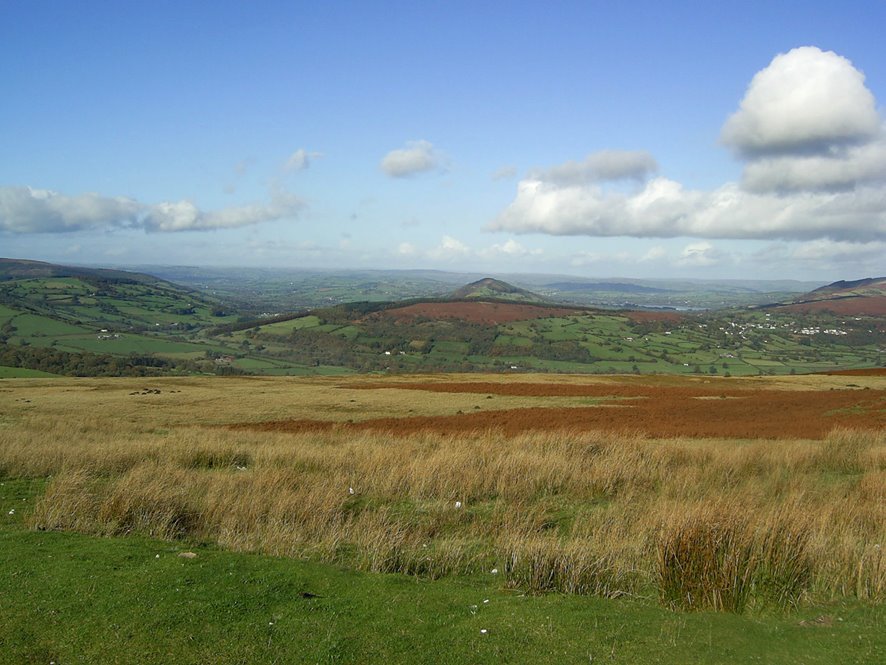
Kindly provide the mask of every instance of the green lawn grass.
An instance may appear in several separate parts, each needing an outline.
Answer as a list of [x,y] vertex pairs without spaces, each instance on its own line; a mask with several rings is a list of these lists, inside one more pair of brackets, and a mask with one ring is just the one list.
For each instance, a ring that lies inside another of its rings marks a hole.
[[[196,543],[159,541],[140,538],[102,538],[69,533],[27,531],[22,518],[45,483],[41,480],[2,480],[0,484],[0,657],[2,663],[362,663],[731,663],[744,662],[784,664],[876,663],[886,660],[885,609],[852,603],[808,608],[792,613],[738,615],[713,612],[675,613],[644,599],[608,599],[554,594],[530,595],[503,587],[499,577],[492,574],[427,581],[395,575],[359,573],[313,562],[223,551]],[[185,551],[196,553],[195,559],[178,556]]]

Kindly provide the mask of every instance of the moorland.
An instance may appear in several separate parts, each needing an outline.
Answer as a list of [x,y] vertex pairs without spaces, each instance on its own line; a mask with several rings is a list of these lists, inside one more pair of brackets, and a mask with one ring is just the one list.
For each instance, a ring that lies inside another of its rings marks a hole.
[[[263,299],[255,282],[234,289],[218,275],[197,273],[207,284],[182,284],[145,274],[0,260],[0,662],[362,662],[866,663],[886,660],[886,407],[884,279],[862,280],[791,292],[756,290],[752,284],[710,285],[698,302],[728,301],[713,309],[678,309],[685,285],[610,283],[603,286],[563,280],[517,286],[487,278],[456,288],[428,275],[342,275],[318,303],[303,299],[311,285],[287,288],[278,280]],[[613,308],[626,296],[646,303]]]
[[[126,661],[125,653],[138,653],[140,662],[279,659],[301,662],[441,662],[519,662],[733,662],[737,658],[773,662],[875,662],[886,654],[883,625],[886,525],[886,377],[869,371],[844,374],[774,377],[412,375],[408,376],[71,378],[7,379],[0,386],[0,465],[4,550],[1,645],[14,662]],[[238,635],[223,634],[223,625],[237,626]]]

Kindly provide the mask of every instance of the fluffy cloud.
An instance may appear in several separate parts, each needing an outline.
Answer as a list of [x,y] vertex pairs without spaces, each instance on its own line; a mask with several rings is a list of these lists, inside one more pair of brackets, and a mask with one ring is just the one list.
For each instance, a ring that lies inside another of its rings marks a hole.
[[708,242],[699,242],[687,245],[682,251],[679,259],[676,264],[682,266],[704,267],[717,264],[723,256]]
[[754,76],[738,111],[729,118],[722,131],[722,141],[744,155],[793,154],[828,154],[835,146],[850,145],[872,139],[879,133],[881,123],[872,93],[864,86],[864,76],[847,58],[809,46],[795,49],[775,57],[769,66]]
[[269,203],[225,208],[215,211],[202,211],[189,201],[165,202],[154,205],[143,204],[133,199],[120,197],[114,198],[91,193],[75,196],[69,196],[55,192],[24,187],[0,187],[0,231],[16,233],[51,233],[70,232],[104,228],[140,228],[148,231],[165,232],[235,228],[296,216],[306,207],[301,199],[285,191],[274,191]]
[[443,236],[440,245],[428,251],[429,258],[436,260],[450,261],[468,257],[471,253],[471,249],[467,245],[455,238],[450,236]]
[[[886,239],[886,133],[862,74],[846,58],[808,46],[776,57],[769,66],[754,76],[739,110],[725,123],[721,139],[746,161],[742,183],[727,183],[712,191],[695,191],[663,176],[648,179],[657,167],[648,153],[609,151],[593,154],[584,160],[537,171],[519,182],[514,199],[489,226],[491,230],[559,235],[726,238],[801,240],[824,239],[845,242],[865,242]],[[634,190],[608,186],[607,180],[634,180]]]
[[401,242],[397,248],[397,254],[404,257],[409,257],[417,255],[418,251],[416,247],[412,243],[406,242]]
[[504,244],[494,244],[490,247],[478,251],[478,255],[484,258],[496,258],[500,257],[515,258],[521,258],[531,256],[537,256],[543,253],[541,249],[529,249],[513,239],[509,239]]
[[721,139],[747,161],[742,182],[744,188],[754,192],[840,191],[877,183],[886,183],[886,134],[872,94],[864,85],[864,75],[848,60],[832,52],[824,52],[814,47],[803,47],[775,57],[768,67],[754,77],[738,111],[729,118],[722,131]]
[[322,153],[316,152],[308,152],[303,148],[299,148],[288,158],[284,165],[283,169],[288,172],[305,170],[310,167],[312,161],[323,157]]
[[807,191],[835,192],[851,190],[864,186],[886,183],[886,138],[880,138],[866,144],[848,147],[830,154],[771,156],[752,160],[745,167],[741,185],[748,191],[762,193],[789,193]]
[[433,146],[430,142],[423,140],[408,142],[404,148],[392,150],[382,159],[380,167],[389,177],[402,178],[437,169],[440,164],[440,159]]
[[655,159],[648,152],[634,151],[604,150],[590,155],[580,162],[570,161],[535,174],[534,177],[539,180],[561,186],[579,185],[603,181],[624,180],[644,180],[658,169]]
[[0,230],[16,233],[68,232],[109,225],[124,226],[136,224],[144,208],[135,200],[121,197],[113,198],[90,193],[72,197],[50,191],[25,187],[0,187]]
[[484,261],[510,261],[543,256],[543,250],[526,247],[514,239],[508,239],[506,242],[485,247],[473,247],[452,236],[444,235],[438,245],[427,250],[421,250],[411,243],[407,242],[401,242],[396,249],[397,256],[401,258],[422,258],[432,261],[451,263],[456,263],[480,259]]
[[712,192],[686,190],[677,182],[664,178],[655,178],[633,194],[608,191],[597,187],[560,187],[535,180],[524,180],[519,184],[516,198],[490,226],[490,230],[558,235],[661,237],[687,236],[705,238],[803,239],[826,238],[861,241],[886,238],[886,190],[876,189],[843,193],[803,193],[789,198],[772,194],[761,195],[747,192],[732,182]]
[[658,246],[657,246],[651,248],[639,258],[639,262],[650,262],[659,261],[667,257],[667,251],[664,247]]

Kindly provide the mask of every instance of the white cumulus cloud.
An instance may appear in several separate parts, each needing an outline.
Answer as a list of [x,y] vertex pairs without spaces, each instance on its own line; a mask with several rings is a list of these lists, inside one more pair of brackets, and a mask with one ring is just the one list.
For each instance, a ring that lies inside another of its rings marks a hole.
[[864,76],[849,60],[830,51],[826,52],[808,45],[777,56],[768,66],[753,77],[739,110],[728,119],[722,131],[722,141],[745,155],[799,153],[828,153],[833,147],[870,140],[880,131],[881,120],[877,112],[874,97],[864,84]]
[[426,252],[431,259],[449,261],[465,258],[470,255],[471,251],[470,247],[453,237],[446,235],[441,239],[441,243],[436,247]]
[[293,171],[300,171],[309,168],[313,160],[323,157],[322,153],[308,151],[303,148],[300,148],[293,152],[285,163],[283,169],[288,172]]
[[[746,163],[741,183],[728,182],[710,191],[692,190],[664,176],[651,177],[656,169],[655,160],[644,152],[604,151],[577,161],[535,171],[518,183],[514,200],[489,224],[489,230],[560,235],[671,237],[802,240],[826,239],[836,242],[872,242],[886,239],[886,132],[862,73],[840,55],[805,46],[779,56],[753,78],[739,110],[724,125],[722,138]],[[611,187],[610,180],[633,181],[633,187]],[[697,252],[684,260],[697,260]]]
[[652,155],[644,151],[603,150],[589,155],[582,161],[570,161],[535,174],[536,179],[562,186],[578,185],[603,181],[624,180],[643,180],[656,171],[658,167]]
[[167,232],[234,228],[297,216],[306,206],[300,198],[282,190],[273,191],[270,202],[224,208],[214,211],[203,211],[190,201],[166,202],[150,205],[128,198],[103,196],[92,193],[70,196],[51,191],[24,187],[0,187],[0,231],[22,234],[29,233],[60,233],[106,228],[139,228],[146,231]]
[[425,140],[409,141],[404,148],[392,150],[382,159],[380,167],[387,175],[397,178],[409,177],[421,173],[436,170],[440,164],[440,158],[431,143]]
[[639,260],[641,262],[652,262],[661,260],[667,257],[667,251],[664,247],[658,246],[654,246],[642,255]]
[[861,241],[886,238],[886,190],[873,188],[855,192],[815,193],[804,192],[792,197],[747,192],[735,183],[729,183],[711,192],[684,189],[679,183],[665,178],[655,178],[631,194],[609,191],[596,187],[559,187],[535,180],[524,180],[519,184],[516,199],[488,226],[492,230],[519,233],[542,233],[556,235],[655,237],[661,238],[687,236],[704,238],[767,239],[801,239],[826,238]]
[[408,257],[416,255],[418,251],[416,247],[411,243],[407,242],[402,242],[398,245],[397,252],[400,256]]
[[703,242],[688,244],[682,251],[679,259],[676,265],[685,266],[703,267],[713,265],[719,262],[722,257],[720,253],[708,242]]
[[479,250],[478,255],[484,258],[495,258],[499,257],[518,258],[541,255],[543,253],[541,249],[529,249],[514,239],[508,239],[504,244],[494,244],[490,247]]

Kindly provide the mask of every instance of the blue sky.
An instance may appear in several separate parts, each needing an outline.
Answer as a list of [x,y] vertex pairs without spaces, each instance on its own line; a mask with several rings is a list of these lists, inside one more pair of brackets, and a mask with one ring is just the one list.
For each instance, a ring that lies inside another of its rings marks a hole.
[[825,281],[886,273],[886,48],[881,44],[886,5],[878,2],[682,3],[638,2],[352,3],[0,2],[0,255],[71,263],[370,268],[431,268],[488,272],[548,272],[604,277],[795,278]]

